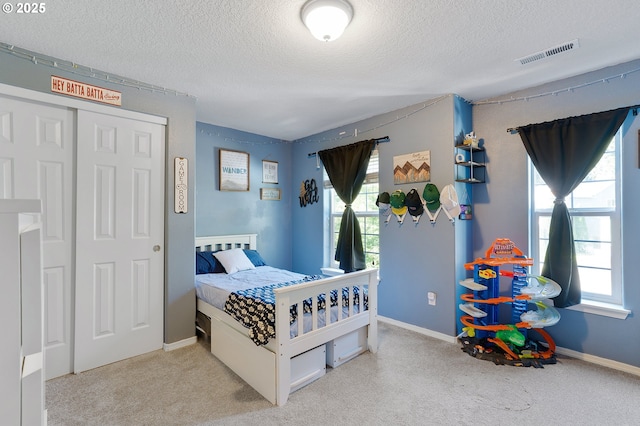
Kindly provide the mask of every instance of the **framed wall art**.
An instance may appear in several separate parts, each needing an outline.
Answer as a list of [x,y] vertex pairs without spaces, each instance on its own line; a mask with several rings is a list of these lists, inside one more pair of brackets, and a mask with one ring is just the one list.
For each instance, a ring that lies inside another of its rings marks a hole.
[[423,151],[393,157],[393,172],[394,184],[403,184],[419,182],[426,182],[430,181],[430,151]]
[[263,200],[270,200],[277,201],[281,200],[281,190],[278,188],[261,188],[260,191],[260,199]]
[[263,172],[262,182],[267,183],[278,184],[278,162],[273,161],[263,160],[262,163],[263,168],[262,172]]
[[222,191],[249,191],[250,185],[250,171],[249,167],[250,161],[250,153],[232,150],[221,149],[219,151],[219,189]]

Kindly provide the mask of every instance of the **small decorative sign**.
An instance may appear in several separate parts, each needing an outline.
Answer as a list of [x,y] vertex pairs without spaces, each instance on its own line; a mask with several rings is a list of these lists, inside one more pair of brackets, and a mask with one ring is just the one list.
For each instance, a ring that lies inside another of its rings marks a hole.
[[51,75],[51,91],[53,92],[88,100],[116,106],[121,106],[121,92],[68,79]]
[[260,196],[261,200],[270,200],[279,201],[281,198],[281,190],[278,188],[261,188],[260,191]]
[[301,183],[300,189],[300,193],[299,197],[300,207],[305,207],[308,205],[318,202],[319,200],[318,190],[315,179],[306,180]]
[[262,183],[271,183],[278,184],[278,162],[272,161],[262,160],[263,168],[263,174]]
[[175,184],[174,191],[174,205],[175,213],[187,213],[188,203],[188,159],[181,157],[176,157],[174,161],[174,180]]

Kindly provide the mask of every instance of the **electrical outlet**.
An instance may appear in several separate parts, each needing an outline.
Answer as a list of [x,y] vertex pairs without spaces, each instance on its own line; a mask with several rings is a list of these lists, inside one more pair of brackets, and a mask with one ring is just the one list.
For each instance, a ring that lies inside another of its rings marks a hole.
[[434,292],[428,292],[428,304],[431,305],[436,305],[436,293]]

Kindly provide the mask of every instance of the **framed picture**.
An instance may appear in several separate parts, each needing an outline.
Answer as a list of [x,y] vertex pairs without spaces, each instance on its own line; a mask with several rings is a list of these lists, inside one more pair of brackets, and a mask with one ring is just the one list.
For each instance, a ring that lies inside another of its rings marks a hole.
[[278,184],[278,162],[272,161],[263,160],[262,163],[263,168],[263,172],[262,183],[269,183]]
[[403,184],[419,182],[426,182],[430,181],[430,151],[423,151],[393,157],[394,184]]
[[281,190],[278,188],[261,188],[260,192],[260,196],[261,200],[272,200],[279,201],[281,198]]
[[222,191],[249,191],[250,181],[250,172],[249,168],[250,160],[250,155],[246,152],[232,150],[220,149],[219,152],[219,189]]

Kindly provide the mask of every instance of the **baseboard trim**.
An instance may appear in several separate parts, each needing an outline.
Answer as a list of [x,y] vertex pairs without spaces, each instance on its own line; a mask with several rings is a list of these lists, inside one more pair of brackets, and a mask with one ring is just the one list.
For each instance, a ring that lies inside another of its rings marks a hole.
[[627,373],[638,376],[640,376],[640,367],[638,367],[613,360],[592,355],[561,347],[556,347],[556,353],[562,355],[581,360],[591,363],[606,367]]
[[183,340],[171,343],[164,343],[163,346],[164,351],[168,352],[174,350],[191,345],[197,343],[197,336],[194,336]]
[[[556,347],[556,353],[587,362],[627,373],[638,376],[640,376],[640,368],[632,365],[592,355],[561,347]],[[421,334],[432,337],[448,342],[456,344],[458,343],[457,337],[450,336],[443,333],[437,332],[393,319],[378,315],[378,321],[386,323]]]
[[387,323],[405,329],[416,332],[420,334],[435,338],[451,343],[457,343],[457,338],[454,336],[450,336],[445,334],[421,327],[382,316],[378,315],[377,319],[381,322]]

